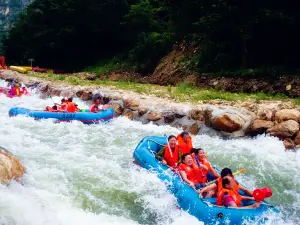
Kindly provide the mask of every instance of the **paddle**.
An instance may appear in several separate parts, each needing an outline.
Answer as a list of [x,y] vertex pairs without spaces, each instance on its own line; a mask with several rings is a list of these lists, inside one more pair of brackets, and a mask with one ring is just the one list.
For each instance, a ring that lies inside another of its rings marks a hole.
[[52,98],[52,96],[50,96],[50,98],[55,106],[55,104],[56,104]]
[[[246,172],[246,169],[244,168],[240,170],[233,173],[233,175],[237,175],[237,174]],[[207,181],[206,186],[215,182],[217,180],[213,180],[213,181],[208,182]]]

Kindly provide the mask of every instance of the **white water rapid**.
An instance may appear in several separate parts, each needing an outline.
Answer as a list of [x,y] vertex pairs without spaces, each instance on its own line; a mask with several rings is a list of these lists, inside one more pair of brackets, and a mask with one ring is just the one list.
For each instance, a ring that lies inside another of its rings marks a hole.
[[[38,94],[24,97],[11,99],[0,93],[0,145],[8,150],[21,159],[26,169],[26,174],[23,179],[24,185],[12,181],[10,186],[0,185],[0,224],[11,225],[88,225],[121,224],[164,225],[203,224],[194,217],[178,209],[176,204],[176,200],[167,190],[165,186],[157,177],[132,163],[132,154],[135,147],[144,136],[150,135],[177,134],[180,130],[167,126],[145,125],[120,117],[107,124],[93,125],[88,126],[79,122],[55,124],[52,120],[35,121],[34,119],[21,116],[10,118],[7,111],[12,107],[19,106],[34,109],[43,109],[48,105],[54,105],[51,99],[44,100],[39,98]],[[211,137],[207,135],[199,135],[193,137],[195,145],[204,148],[211,162],[219,167],[230,167],[233,171],[246,168],[247,172],[236,177],[243,183],[250,188],[269,186],[273,191],[273,197],[269,200],[281,210],[283,219],[271,215],[268,224],[300,224],[300,158],[299,153],[291,152],[285,152],[282,142],[272,137],[260,136],[254,139],[224,140],[218,137]],[[0,86],[6,86],[6,82],[0,81]],[[76,100],[84,109],[84,103]],[[60,98],[56,97],[54,101],[59,102]]]

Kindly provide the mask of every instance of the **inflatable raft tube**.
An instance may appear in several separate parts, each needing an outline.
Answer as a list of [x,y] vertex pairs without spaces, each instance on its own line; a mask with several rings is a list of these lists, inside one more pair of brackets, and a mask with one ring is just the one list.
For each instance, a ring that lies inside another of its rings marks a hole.
[[56,112],[44,111],[32,110],[25,108],[18,107],[14,107],[9,110],[9,116],[12,117],[19,115],[23,115],[35,118],[36,119],[56,119],[56,122],[63,122],[80,121],[85,124],[97,124],[101,122],[107,122],[113,119],[114,114],[114,110],[110,108],[106,110],[101,111],[97,113],[92,113],[88,111],[90,110],[84,110],[84,112],[78,112],[74,113],[66,112]]
[[[274,213],[276,214],[280,211],[272,205],[265,201],[256,209],[244,209],[216,206],[216,198],[203,198],[199,197],[198,193],[187,184],[176,174],[167,167],[162,164],[155,159],[155,154],[167,143],[164,137],[149,136],[144,138],[138,145],[134,151],[133,156],[136,163],[142,167],[155,173],[161,180],[165,182],[170,192],[173,193],[177,200],[178,204],[181,208],[197,218],[205,224],[216,224],[223,225],[227,224],[234,225],[232,224],[240,225],[245,223],[245,221],[255,221],[255,224],[264,224],[267,219],[263,214],[268,213]],[[249,205],[254,203],[254,201],[243,201],[244,205]],[[212,179],[211,174],[209,179]]]

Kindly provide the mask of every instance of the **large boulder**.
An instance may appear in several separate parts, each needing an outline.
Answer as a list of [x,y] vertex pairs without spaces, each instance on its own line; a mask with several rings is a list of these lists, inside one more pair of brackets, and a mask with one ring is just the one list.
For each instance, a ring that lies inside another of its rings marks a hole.
[[92,92],[88,91],[83,91],[81,94],[80,99],[83,101],[87,101],[92,99]]
[[190,127],[187,128],[187,131],[190,132],[190,133],[195,135],[199,133],[200,129],[199,125],[197,123],[193,123]]
[[204,121],[204,111],[199,109],[192,109],[190,113],[190,116],[189,117],[194,120],[203,121]]
[[17,158],[5,151],[4,152],[0,146],[0,183],[5,184],[9,183],[10,181],[14,179],[17,180],[23,176],[25,171],[24,167],[23,166]]
[[294,139],[294,143],[297,145],[300,145],[300,131],[298,131]]
[[230,133],[237,131],[241,129],[245,123],[244,119],[238,115],[236,114],[224,113],[214,118],[212,122],[212,127],[217,130],[224,131]]
[[142,116],[147,113],[148,109],[143,107],[140,107],[138,110],[138,115],[141,116]]
[[125,100],[124,101],[124,107],[127,108],[131,109],[132,110],[137,110],[139,106],[139,102],[137,100],[131,99],[127,99]]
[[291,137],[299,131],[299,125],[296,121],[292,120],[287,120],[289,121],[286,121],[279,123],[272,127],[268,129],[267,130],[267,134],[268,132],[271,136],[275,136],[278,137],[282,139],[289,138]]
[[148,113],[147,118],[149,121],[157,121],[161,119],[162,118],[162,114],[159,112],[152,111]]
[[298,110],[294,109],[284,109],[277,111],[275,114],[275,120],[280,123],[281,122],[289,120],[292,120],[299,121],[300,117],[300,112]]
[[286,149],[293,149],[297,146],[296,145],[293,140],[289,139],[291,138],[286,138],[283,143]]
[[255,119],[250,126],[247,131],[247,134],[253,136],[265,133],[267,130],[268,129],[274,126],[274,122],[273,121],[269,121],[265,120]]
[[276,110],[276,109],[265,106],[260,106],[257,111],[257,118],[261,120],[273,121],[274,119],[275,114]]
[[109,107],[113,109],[115,113],[114,116],[116,117],[122,115],[122,114],[124,111],[124,109],[121,104],[115,103],[111,103],[110,102]]

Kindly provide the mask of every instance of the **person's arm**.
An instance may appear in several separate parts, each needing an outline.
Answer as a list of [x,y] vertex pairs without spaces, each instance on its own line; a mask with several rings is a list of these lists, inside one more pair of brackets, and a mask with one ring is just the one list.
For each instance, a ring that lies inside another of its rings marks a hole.
[[201,190],[200,189],[199,194],[201,194],[201,195],[206,192],[216,189],[217,187],[216,183],[213,183],[205,187]]
[[162,147],[160,151],[158,152],[157,153],[155,156],[156,159],[160,161],[162,161],[162,163],[166,165],[167,164],[165,160],[163,158],[165,151],[165,147]]
[[179,147],[178,149],[178,158],[177,165],[181,165],[179,164],[182,163],[182,151]]
[[183,180],[190,186],[195,189],[195,185],[192,181],[188,180],[186,175],[185,171],[181,170],[179,170],[179,172]]
[[208,169],[212,174],[215,178],[219,178],[220,176],[213,167],[212,168],[210,161],[209,163],[209,168]]
[[253,196],[253,192],[250,190],[240,185],[239,188],[239,189],[243,191],[248,195]]
[[243,196],[242,195],[242,200],[255,200],[253,197]]

